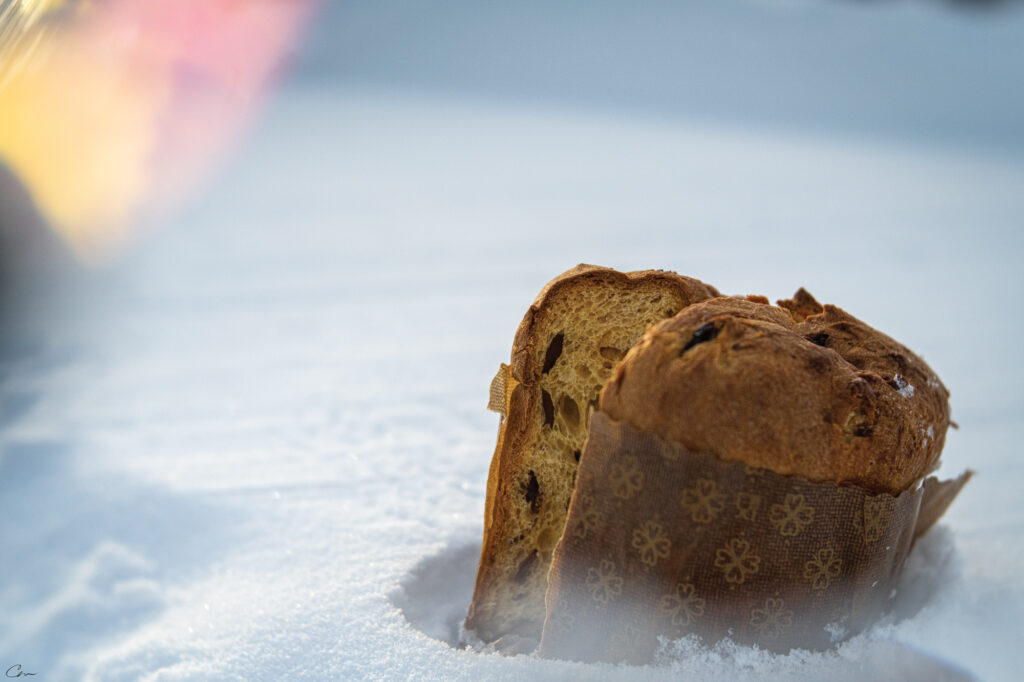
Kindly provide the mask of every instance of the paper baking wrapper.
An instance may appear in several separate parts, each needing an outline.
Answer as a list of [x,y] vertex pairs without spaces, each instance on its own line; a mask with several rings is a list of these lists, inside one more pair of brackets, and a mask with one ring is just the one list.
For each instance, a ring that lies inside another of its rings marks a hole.
[[949,482],[930,478],[899,495],[873,494],[859,487],[814,482],[696,453],[595,411],[562,539],[555,551],[549,575],[545,621],[540,651],[543,656],[586,661],[648,662],[657,648],[659,635],[674,640],[694,633],[709,643],[724,638],[781,652],[792,648],[823,649],[860,630],[886,611],[912,542],[940,517],[970,476],[970,471]]

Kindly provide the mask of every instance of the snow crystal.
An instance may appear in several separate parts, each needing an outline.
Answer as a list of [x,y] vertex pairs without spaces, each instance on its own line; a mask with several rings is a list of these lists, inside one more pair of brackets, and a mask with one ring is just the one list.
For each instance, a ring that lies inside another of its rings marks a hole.
[[849,636],[849,631],[845,626],[838,622],[826,624],[825,631],[829,633],[831,642],[834,643],[844,640]]
[[913,397],[915,393],[915,387],[907,382],[905,378],[898,374],[895,374],[892,381],[896,384],[898,392],[903,397],[908,398]]

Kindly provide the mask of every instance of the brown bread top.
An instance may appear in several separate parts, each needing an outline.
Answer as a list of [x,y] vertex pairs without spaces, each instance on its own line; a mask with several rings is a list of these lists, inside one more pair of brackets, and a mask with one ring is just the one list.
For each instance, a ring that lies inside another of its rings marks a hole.
[[818,481],[857,484],[875,492],[900,493],[937,465],[949,423],[948,390],[924,361],[902,345],[833,305],[820,305],[803,288],[791,299],[772,307],[764,297],[718,298],[693,305],[651,329],[628,354],[601,394],[600,408],[607,414],[693,450],[715,454],[722,459]]

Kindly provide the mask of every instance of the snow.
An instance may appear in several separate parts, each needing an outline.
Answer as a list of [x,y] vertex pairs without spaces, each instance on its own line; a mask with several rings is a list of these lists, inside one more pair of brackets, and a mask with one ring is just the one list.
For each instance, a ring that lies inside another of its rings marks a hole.
[[[1008,312],[1024,293],[1017,264],[1024,242],[1024,155],[977,146],[782,128],[545,102],[499,102],[470,94],[351,84],[327,89],[296,83],[284,89],[242,151],[201,197],[140,239],[109,269],[30,285],[5,318],[0,345],[0,667],[18,664],[48,680],[631,679],[1015,679],[1024,627],[1024,513],[1018,431],[1024,404],[1024,366],[1014,361],[1024,322]],[[979,471],[940,525],[917,544],[899,588],[897,614],[830,652],[777,655],[725,643],[709,650],[687,641],[667,643],[652,666],[589,665],[452,649],[472,587],[496,416],[485,410],[489,382],[527,305],[548,278],[581,261],[628,269],[663,267],[701,278],[728,292],[786,297],[803,284],[821,301],[834,302],[923,354],[952,392],[953,415],[961,428],[948,434],[943,474]]]
[[893,376],[893,382],[896,384],[898,393],[905,398],[910,398],[914,396],[916,391],[915,387],[911,383],[907,382],[905,378],[898,374]]

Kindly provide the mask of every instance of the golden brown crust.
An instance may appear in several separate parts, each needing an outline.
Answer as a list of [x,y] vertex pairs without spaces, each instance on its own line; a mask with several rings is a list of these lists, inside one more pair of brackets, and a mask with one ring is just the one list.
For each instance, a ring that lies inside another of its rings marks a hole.
[[[793,299],[777,300],[779,306],[788,310],[795,321],[802,322],[807,318],[821,313],[823,309],[817,301],[805,288],[801,287],[794,295]],[[768,299],[764,297],[764,303],[768,304]]]
[[874,491],[898,494],[936,466],[949,422],[948,392],[928,365],[905,347],[833,305],[820,305],[803,289],[791,300],[772,307],[757,299],[720,298],[693,305],[650,330],[628,354],[601,394],[600,408],[614,419],[626,421],[693,450],[817,481],[858,484]]
[[564,288],[584,282],[599,286],[603,284],[630,282],[638,284],[655,281],[672,282],[693,302],[721,296],[717,289],[696,279],[682,276],[674,272],[662,270],[650,270],[623,272],[605,267],[581,263],[555,277],[544,286],[533,302],[516,331],[512,348],[511,374],[519,382],[530,383],[538,376],[536,347],[539,342],[534,331],[547,311],[546,302],[558,295]]
[[[542,290],[526,313],[515,335],[508,374],[510,379],[507,409],[499,427],[498,441],[489,472],[485,508],[484,539],[473,598],[465,625],[486,642],[508,634],[538,638],[543,620],[543,596],[551,550],[561,531],[556,518],[548,524],[558,529],[548,547],[531,547],[523,539],[516,507],[522,504],[524,475],[531,466],[530,461],[541,426],[536,417],[540,409],[541,391],[538,387],[544,361],[544,346],[549,342],[539,331],[557,326],[553,303],[572,295],[574,291],[598,290],[604,288],[633,289],[648,287],[670,290],[678,301],[674,310],[664,312],[658,318],[668,316],[684,306],[719,295],[717,290],[697,280],[666,271],[652,270],[624,273],[598,266],[581,264],[552,279]],[[575,473],[575,463],[570,461],[564,468],[564,491],[547,493],[547,481],[543,481],[544,504],[549,505],[556,499],[565,498],[561,506],[567,506]],[[504,603],[507,583],[522,580],[523,601]],[[510,573],[509,562],[517,551],[521,569]],[[559,517],[564,525],[564,509],[543,512]]]

